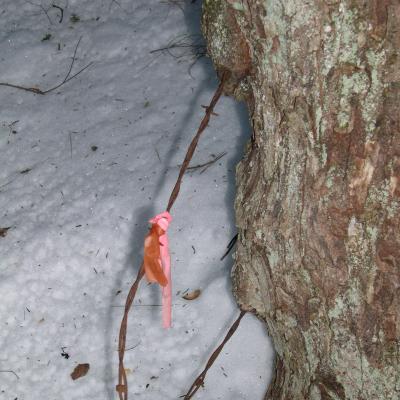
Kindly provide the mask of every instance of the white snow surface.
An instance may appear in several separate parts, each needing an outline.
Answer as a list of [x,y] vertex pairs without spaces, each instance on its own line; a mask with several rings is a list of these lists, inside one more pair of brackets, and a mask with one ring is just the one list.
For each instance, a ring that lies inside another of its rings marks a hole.
[[[199,34],[200,1],[118,0],[2,0],[0,6],[0,81],[46,90],[60,83],[66,75],[79,39],[72,75],[92,61],[91,66],[61,87],[43,96],[0,85],[0,227],[9,229],[0,240],[0,400],[116,399],[118,335],[125,299],[141,261],[143,241],[151,217],[164,210],[188,146],[196,130],[218,82],[209,59],[201,58],[194,65],[187,48],[172,49],[174,57],[165,51],[150,52],[187,35]],[[173,327],[168,331],[161,327],[160,288],[142,281],[129,318],[125,364],[128,376],[130,399],[177,399],[186,392],[239,313],[231,292],[230,273],[233,262],[231,255],[221,262],[220,258],[235,233],[233,205],[235,189],[234,170],[250,135],[245,108],[223,97],[216,108],[216,113],[200,141],[191,165],[203,164],[222,152],[228,153],[204,171],[200,169],[186,173],[180,194],[171,212],[174,219],[169,229],[173,275]],[[251,315],[246,315],[237,331],[207,375],[204,387],[197,392],[194,399],[263,399],[273,363],[273,352],[264,325]],[[73,381],[69,375],[78,363],[90,363],[88,375]],[[182,299],[183,292],[199,288],[203,291],[195,301]]]

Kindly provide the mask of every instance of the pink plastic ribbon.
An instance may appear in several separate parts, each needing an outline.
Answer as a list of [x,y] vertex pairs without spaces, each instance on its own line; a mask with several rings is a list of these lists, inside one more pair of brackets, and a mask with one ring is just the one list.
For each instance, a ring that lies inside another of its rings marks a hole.
[[171,270],[171,266],[169,250],[169,244],[168,240],[167,231],[169,224],[172,220],[172,218],[169,212],[165,211],[157,215],[149,221],[152,224],[156,224],[164,231],[163,235],[159,236],[160,249],[160,253],[161,263],[164,274],[168,281],[167,285],[162,288],[162,310],[163,328],[171,328],[172,300]]

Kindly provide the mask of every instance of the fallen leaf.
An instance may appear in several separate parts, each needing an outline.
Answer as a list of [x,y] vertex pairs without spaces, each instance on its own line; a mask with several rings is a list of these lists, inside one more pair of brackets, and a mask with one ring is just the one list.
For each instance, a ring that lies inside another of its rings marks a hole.
[[71,377],[74,381],[75,380],[84,376],[88,373],[90,367],[91,366],[87,363],[83,364],[78,364],[75,368],[73,372],[71,373]]
[[201,290],[199,289],[195,289],[197,290],[194,290],[185,294],[185,295],[181,297],[186,300],[193,300],[199,297],[201,293]]
[[0,228],[0,237],[4,237],[6,236],[8,231],[11,227],[3,227],[5,228]]

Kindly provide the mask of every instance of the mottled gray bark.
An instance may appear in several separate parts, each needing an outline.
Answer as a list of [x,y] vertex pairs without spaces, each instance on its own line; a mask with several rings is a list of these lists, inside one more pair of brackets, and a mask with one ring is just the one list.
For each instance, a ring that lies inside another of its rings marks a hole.
[[234,292],[242,309],[254,310],[266,323],[277,352],[275,375],[265,399],[283,400],[318,399],[400,399],[400,60],[400,4],[398,0],[290,0],[205,0],[203,7],[203,29],[208,45],[208,50],[219,73],[228,72],[231,76],[225,92],[247,101],[251,115],[253,137],[237,170],[236,216],[239,236],[233,273]]

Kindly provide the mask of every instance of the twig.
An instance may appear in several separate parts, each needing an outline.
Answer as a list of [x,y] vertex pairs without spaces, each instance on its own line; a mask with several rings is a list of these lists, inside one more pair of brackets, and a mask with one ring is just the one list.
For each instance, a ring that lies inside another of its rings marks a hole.
[[[144,264],[142,263],[135,281],[131,287],[126,300],[123,318],[120,326],[118,350],[119,356],[118,385],[117,383],[116,389],[120,400],[128,400],[128,386],[125,368],[124,367],[124,357],[126,345],[128,315],[133,302],[141,280],[144,275]],[[210,103],[200,124],[197,132],[190,144],[183,162],[175,185],[173,189],[168,202],[167,211],[170,211],[179,193],[182,180],[186,170],[188,167],[198,143],[200,137],[202,133],[206,128],[209,122],[212,113],[215,106],[222,94],[226,76],[224,73],[219,85]]]
[[[206,55],[206,47],[202,40],[201,35],[181,35],[173,39],[164,47],[155,49],[150,51],[150,55],[159,52],[166,52],[174,58],[179,59],[186,56],[190,55],[196,60]],[[172,51],[176,49],[185,49],[177,53]],[[185,50],[189,48],[189,51]]]
[[[137,344],[131,347],[125,349],[125,351],[129,351],[136,348],[137,347],[141,344],[141,342],[140,340]],[[115,351],[119,351],[117,348]]]
[[227,152],[223,152],[219,154],[214,158],[214,159],[207,162],[206,163],[188,167],[187,170],[196,170],[201,168],[205,168],[199,173],[202,173],[214,163],[220,159],[225,155],[227,154]]
[[237,240],[238,236],[238,234],[236,234],[231,240],[227,246],[227,249],[223,256],[220,259],[221,262],[230,252],[234,246]]
[[70,74],[74,64],[76,57],[77,50],[81,41],[82,37],[83,36],[81,36],[78,41],[75,47],[71,63],[68,71],[62,83],[65,83],[67,80]]
[[25,87],[8,83],[2,82],[0,82],[0,86],[5,86],[9,87],[26,91],[35,93],[36,94],[44,95],[45,93],[41,90],[39,88],[31,87]]
[[42,93],[44,95],[53,91],[59,88],[70,81],[76,77],[88,68],[94,64],[94,62],[90,62],[84,67],[78,71],[78,72],[64,80],[63,82],[58,85],[47,90]]
[[74,75],[70,76],[72,69],[76,59],[76,53],[82,37],[80,37],[75,47],[71,63],[68,71],[65,77],[61,83],[57,85],[46,90],[41,90],[40,88],[30,87],[26,87],[18,85],[8,83],[0,82],[0,86],[4,86],[22,90],[36,94],[44,95],[53,91],[59,88],[77,76],[92,65],[94,64],[91,62],[81,69],[76,73]]
[[137,347],[142,343],[140,342],[135,345],[126,349],[125,351],[129,351],[136,348]]
[[198,377],[197,377],[188,391],[186,395],[182,396],[185,400],[190,400],[198,390],[198,389],[204,385],[204,381],[207,373],[215,361],[225,345],[230,339],[233,335],[237,329],[243,316],[246,314],[246,311],[241,311],[239,316],[230,328],[221,344],[217,348],[212,354],[209,359],[204,369]]
[[14,375],[18,380],[20,379],[18,375],[12,370],[0,370],[0,373],[10,373]]
[[57,9],[60,10],[61,15],[60,16],[59,23],[62,23],[64,14],[64,9],[61,7],[57,5],[53,4],[52,3],[52,7]]
[[59,84],[43,92],[43,94],[44,94],[48,93],[57,89],[78,75],[94,63],[92,61],[76,73],[74,75],[70,76],[74,63],[75,63],[77,50],[81,41],[82,37],[81,35],[75,47],[71,63],[67,73],[63,81]]
[[0,186],[0,190],[5,187],[12,183],[14,180],[15,182],[16,176],[15,178],[1,185]]
[[48,16],[48,11],[50,8],[50,6],[47,10],[42,6],[44,5],[34,3],[28,0],[25,0],[25,2],[34,6],[41,8],[41,9],[45,14],[48,19],[50,24],[53,25],[53,23],[49,15]]
[[70,131],[69,136],[70,152],[70,156],[72,160],[72,134]]

